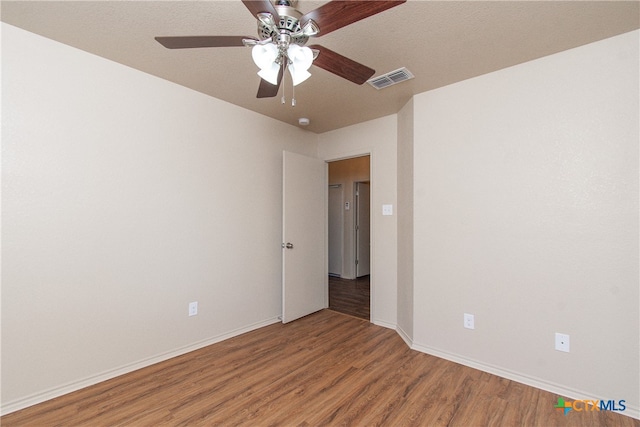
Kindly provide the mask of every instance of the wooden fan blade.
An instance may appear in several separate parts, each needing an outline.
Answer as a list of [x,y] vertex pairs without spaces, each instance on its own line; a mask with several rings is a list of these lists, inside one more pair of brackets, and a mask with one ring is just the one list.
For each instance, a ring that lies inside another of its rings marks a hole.
[[375,70],[354,61],[320,45],[313,45],[309,48],[319,50],[317,58],[313,61],[313,65],[317,66],[348,80],[360,85],[366,82],[375,72]]
[[406,2],[406,0],[393,0],[389,1],[375,0],[366,0],[362,1],[350,0],[334,0],[304,15],[300,20],[302,28],[310,19],[314,20],[320,29],[318,36],[325,35],[333,31],[401,4]]
[[257,17],[257,13],[270,13],[273,17],[276,23],[280,20],[278,13],[275,8],[273,4],[268,0],[242,0],[243,3],[252,14]]
[[252,37],[240,36],[178,36],[176,37],[155,37],[156,42],[157,41],[165,47],[171,49],[194,48],[221,47],[227,47],[244,46],[243,39],[247,39],[256,40]]
[[257,98],[263,98],[274,97],[277,95],[283,76],[285,68],[283,64],[280,69],[278,76],[277,85],[272,84],[263,79],[261,79],[257,95]]

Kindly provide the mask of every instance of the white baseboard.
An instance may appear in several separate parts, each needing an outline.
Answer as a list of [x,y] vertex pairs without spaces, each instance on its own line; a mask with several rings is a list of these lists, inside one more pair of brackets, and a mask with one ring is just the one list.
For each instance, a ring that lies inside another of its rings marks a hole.
[[[410,347],[417,351],[438,357],[489,373],[530,386],[562,396],[577,400],[588,398],[598,398],[593,394],[561,385],[537,378],[525,375],[478,361],[423,345],[414,342]],[[618,413],[636,419],[640,419],[640,407],[627,404],[626,410]],[[404,338],[400,332],[401,337],[407,342],[412,342]]]
[[377,320],[371,320],[371,324],[372,323],[378,326],[384,327],[390,329],[396,330],[396,326],[398,325],[389,322]]
[[396,331],[404,341],[406,343],[408,347],[414,349],[413,345],[413,341],[407,333],[399,326],[397,326]]
[[78,390],[134,371],[199,349],[225,340],[281,321],[278,317],[269,319],[245,326],[217,336],[213,337],[176,349],[154,356],[94,375],[81,380],[75,381],[56,387],[22,398],[14,400],[2,405],[0,409],[0,415],[5,415],[28,407]]

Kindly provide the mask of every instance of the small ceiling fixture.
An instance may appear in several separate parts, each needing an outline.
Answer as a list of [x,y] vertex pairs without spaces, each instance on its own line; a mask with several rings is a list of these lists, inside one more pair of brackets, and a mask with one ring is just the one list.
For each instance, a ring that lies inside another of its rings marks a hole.
[[247,0],[241,0],[247,9],[257,18],[258,38],[242,36],[200,36],[154,37],[164,47],[171,49],[245,46],[252,47],[252,58],[259,69],[258,74],[261,78],[257,98],[276,97],[286,68],[290,71],[294,87],[311,77],[309,69],[313,65],[360,85],[365,83],[376,71],[320,45],[305,46],[309,38],[321,36],[406,2],[406,0],[333,0],[303,15],[295,8],[297,0]]
[[302,117],[300,118],[299,118],[298,122],[300,126],[308,126],[310,124],[310,120],[308,118]]

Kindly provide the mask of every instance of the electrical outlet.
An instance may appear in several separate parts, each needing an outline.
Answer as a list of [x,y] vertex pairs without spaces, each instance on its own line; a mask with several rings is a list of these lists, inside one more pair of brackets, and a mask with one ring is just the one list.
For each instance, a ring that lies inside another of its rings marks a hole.
[[464,327],[468,329],[475,329],[474,324],[474,315],[472,314],[464,313]]
[[192,302],[190,303],[189,304],[188,315],[190,316],[194,316],[198,314],[198,302]]
[[566,334],[559,333],[555,333],[555,350],[566,352],[570,352],[570,336]]

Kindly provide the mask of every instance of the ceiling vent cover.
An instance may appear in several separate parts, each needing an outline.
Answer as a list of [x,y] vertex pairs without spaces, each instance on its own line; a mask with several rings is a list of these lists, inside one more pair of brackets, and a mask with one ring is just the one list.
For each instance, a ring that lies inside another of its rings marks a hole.
[[388,73],[370,79],[367,82],[378,90],[410,79],[414,78],[414,75],[407,69],[403,67],[397,70],[392,71]]

